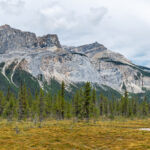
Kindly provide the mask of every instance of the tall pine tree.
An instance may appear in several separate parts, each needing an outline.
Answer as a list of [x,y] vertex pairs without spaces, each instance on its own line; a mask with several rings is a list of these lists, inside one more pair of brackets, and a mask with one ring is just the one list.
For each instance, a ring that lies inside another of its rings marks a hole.
[[84,91],[84,103],[83,107],[85,118],[88,122],[89,121],[90,115],[90,111],[91,97],[91,87],[90,82],[88,82],[85,84]]

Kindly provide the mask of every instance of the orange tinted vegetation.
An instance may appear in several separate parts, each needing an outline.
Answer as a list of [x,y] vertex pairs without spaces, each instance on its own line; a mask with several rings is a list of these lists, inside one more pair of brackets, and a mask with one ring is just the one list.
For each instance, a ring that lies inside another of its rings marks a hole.
[[145,128],[150,127],[150,119],[145,120],[135,120],[113,121],[100,121],[95,124],[91,122],[92,123],[74,123],[71,121],[44,121],[40,127],[37,123],[36,125],[30,122],[21,122],[23,123],[0,121],[0,150],[6,149],[11,150],[15,149],[22,150],[42,150],[46,149],[51,150],[81,150],[123,150],[127,149],[132,150],[143,150],[150,149],[150,131],[140,131],[139,128]]

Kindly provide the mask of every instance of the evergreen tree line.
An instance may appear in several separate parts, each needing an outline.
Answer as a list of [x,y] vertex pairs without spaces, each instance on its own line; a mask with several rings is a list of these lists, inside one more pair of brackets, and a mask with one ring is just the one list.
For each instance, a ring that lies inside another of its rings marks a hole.
[[25,84],[20,86],[19,93],[17,98],[11,93],[9,88],[6,95],[3,94],[3,92],[0,92],[0,117],[10,120],[14,119],[23,120],[31,119],[32,121],[36,120],[41,122],[45,119],[49,118],[61,120],[66,119],[76,118],[78,120],[87,120],[92,119],[96,120],[100,117],[106,117],[113,118],[117,116],[130,117],[145,117],[150,115],[150,104],[144,96],[143,101],[139,101],[134,98],[129,98],[127,91],[125,93],[121,98],[117,100],[113,98],[110,100],[102,95],[98,96],[96,94],[96,90],[92,87],[90,83],[88,82],[72,96],[72,100],[65,100],[65,85],[62,81],[61,88],[58,93],[53,94],[54,96],[50,93],[46,93],[41,89],[39,93],[37,93],[33,96],[31,92],[26,88]]

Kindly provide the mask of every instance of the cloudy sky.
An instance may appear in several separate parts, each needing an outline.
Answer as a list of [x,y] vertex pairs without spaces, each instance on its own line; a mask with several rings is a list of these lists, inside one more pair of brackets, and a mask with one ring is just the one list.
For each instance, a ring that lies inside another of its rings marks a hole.
[[44,0],[40,1],[36,0],[0,0],[0,25],[8,24],[16,28],[22,29],[22,30],[35,32],[38,35],[43,35],[49,33],[54,33],[58,34],[61,44],[68,45],[80,45],[90,43],[97,41],[113,51],[119,52],[124,55],[135,63],[140,65],[144,65],[150,67],[150,0]]

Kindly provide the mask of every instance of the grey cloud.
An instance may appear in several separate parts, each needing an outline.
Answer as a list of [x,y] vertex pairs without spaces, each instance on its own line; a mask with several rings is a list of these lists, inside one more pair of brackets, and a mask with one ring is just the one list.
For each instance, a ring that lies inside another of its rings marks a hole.
[[0,0],[0,6],[1,10],[5,12],[5,13],[14,14],[16,15],[21,12],[25,4],[26,3],[22,0]]
[[36,0],[0,0],[0,24],[9,24],[13,27],[18,28],[23,30],[35,32],[37,35],[41,35],[49,33],[54,33],[58,35],[62,44],[69,45],[79,45],[93,42],[97,41],[103,44],[111,50],[118,52],[124,55],[129,59],[138,64],[143,65],[150,65],[150,44],[149,40],[150,30],[150,2],[147,0],[122,0],[124,1],[116,0],[107,1],[105,0],[60,0],[44,0],[40,1]]
[[108,9],[104,7],[99,7],[101,8],[91,8],[90,11],[90,16],[91,22],[95,25],[96,23],[96,25],[100,23],[104,16],[108,13]]
[[56,3],[57,4],[50,5],[41,9],[38,11],[38,15],[37,24],[39,24],[39,28],[42,28],[45,32],[49,33],[48,32],[58,33],[60,36],[62,41],[65,41],[69,43],[68,41],[72,41],[77,39],[84,38],[88,35],[93,34],[93,30],[95,30],[95,27],[102,21],[103,17],[107,14],[108,10],[107,9],[103,7],[95,8],[89,8],[89,12],[88,10],[85,14],[82,14],[78,13],[73,10],[70,10]]

